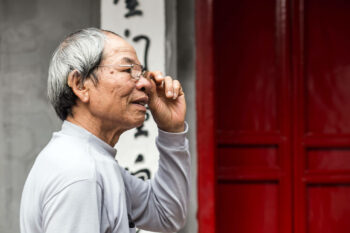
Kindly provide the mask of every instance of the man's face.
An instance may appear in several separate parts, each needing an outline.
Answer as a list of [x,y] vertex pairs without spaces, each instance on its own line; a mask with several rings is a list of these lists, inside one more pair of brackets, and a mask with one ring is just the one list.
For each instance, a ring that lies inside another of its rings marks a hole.
[[148,102],[148,97],[146,93],[150,90],[150,81],[142,77],[137,81],[131,77],[130,71],[130,67],[121,67],[120,65],[140,64],[134,48],[124,40],[112,34],[108,33],[105,45],[103,58],[100,65],[95,72],[99,80],[98,84],[95,87],[90,80],[89,88],[89,109],[92,115],[103,122],[108,127],[115,127],[124,130],[130,129],[139,126],[144,122],[146,110],[145,104]]

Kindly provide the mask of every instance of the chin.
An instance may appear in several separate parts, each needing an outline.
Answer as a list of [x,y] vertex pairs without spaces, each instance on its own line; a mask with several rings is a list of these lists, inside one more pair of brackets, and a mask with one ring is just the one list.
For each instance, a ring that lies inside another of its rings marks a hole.
[[145,119],[145,114],[141,114],[137,113],[139,114],[133,114],[135,115],[130,114],[131,117],[132,115],[132,119],[130,116],[127,120],[124,124],[124,125],[128,125],[129,130],[130,129],[134,128],[139,127],[144,123]]
[[129,127],[127,128],[131,129],[134,128],[139,127],[144,123],[145,119],[144,117],[135,117],[135,118],[131,120],[131,118],[128,123],[124,125],[128,125]]

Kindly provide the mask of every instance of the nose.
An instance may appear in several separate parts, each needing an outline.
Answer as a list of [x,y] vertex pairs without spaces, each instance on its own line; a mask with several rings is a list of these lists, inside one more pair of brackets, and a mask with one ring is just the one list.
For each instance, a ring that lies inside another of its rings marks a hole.
[[144,75],[141,75],[139,80],[136,83],[136,88],[139,90],[146,92],[148,94],[150,92],[151,88],[151,83],[150,83],[151,81],[143,76]]

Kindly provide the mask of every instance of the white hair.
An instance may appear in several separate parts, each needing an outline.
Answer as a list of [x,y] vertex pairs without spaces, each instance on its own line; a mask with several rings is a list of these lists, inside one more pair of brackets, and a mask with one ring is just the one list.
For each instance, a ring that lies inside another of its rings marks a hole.
[[96,84],[98,81],[97,77],[91,72],[101,63],[106,36],[103,31],[103,30],[95,28],[86,28],[88,29],[83,29],[69,35],[58,47],[53,54],[50,64],[48,74],[48,90],[47,90],[50,101],[61,120],[65,120],[68,115],[72,115],[72,107],[75,105],[77,97],[67,83],[68,76],[73,70],[77,70],[80,74],[82,78],[81,82],[83,83],[87,78],[91,78]]

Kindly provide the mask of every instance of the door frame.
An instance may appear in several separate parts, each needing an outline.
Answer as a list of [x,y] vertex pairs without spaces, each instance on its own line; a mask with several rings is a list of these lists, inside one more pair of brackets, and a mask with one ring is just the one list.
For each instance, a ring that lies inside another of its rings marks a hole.
[[213,233],[216,231],[215,224],[216,220],[215,215],[215,157],[215,117],[214,94],[214,79],[213,28],[213,4],[212,0],[196,0],[195,4],[196,46],[196,99],[197,121],[197,135],[198,181],[197,185],[198,195],[198,211],[197,215],[198,221],[198,232],[203,233]]

